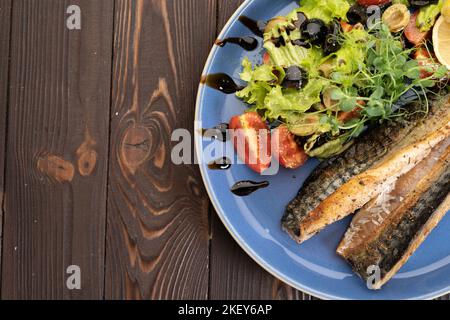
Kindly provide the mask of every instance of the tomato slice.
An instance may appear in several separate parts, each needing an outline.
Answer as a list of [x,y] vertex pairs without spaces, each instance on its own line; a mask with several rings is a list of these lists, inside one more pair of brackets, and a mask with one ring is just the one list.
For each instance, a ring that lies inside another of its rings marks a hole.
[[419,28],[417,26],[417,17],[419,13],[419,9],[413,15],[412,13],[411,18],[409,23],[405,29],[404,33],[406,37],[410,42],[416,46],[419,46],[424,43],[430,34],[430,32],[420,32]]
[[428,71],[426,67],[431,66],[432,68],[435,64],[433,59],[427,49],[422,47],[418,49],[414,52],[413,57],[418,62],[419,66],[423,67],[424,68],[420,68],[420,75],[421,79],[429,77],[433,75],[433,71],[432,73],[430,69]]
[[354,110],[347,112],[340,112],[338,115],[338,120],[339,122],[344,124],[349,121],[355,119],[360,118],[362,108],[359,106],[363,106],[365,105],[365,101],[361,100],[357,100],[358,106],[356,106]]
[[245,162],[245,164],[255,172],[260,173],[269,168],[271,163],[271,137],[269,128],[266,122],[255,112],[249,112],[242,115],[233,117],[230,121],[229,128],[230,126],[232,140],[236,151],[240,159]]
[[273,155],[279,162],[283,167],[290,169],[296,169],[304,165],[308,159],[308,157],[303,149],[299,146],[295,140],[295,136],[291,133],[286,125],[281,125],[272,132],[272,141]]
[[271,58],[268,52],[265,52],[263,56],[263,64],[270,65],[271,63]]
[[342,21],[340,21],[340,24],[344,33],[346,33],[352,31],[353,27],[354,26],[346,22]]

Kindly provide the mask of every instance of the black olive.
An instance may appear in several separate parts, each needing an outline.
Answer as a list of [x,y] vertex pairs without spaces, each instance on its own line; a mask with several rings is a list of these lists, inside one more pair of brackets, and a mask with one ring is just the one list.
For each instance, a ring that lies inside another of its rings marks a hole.
[[341,47],[341,45],[339,41],[339,37],[342,30],[341,26],[338,22],[334,20],[331,24],[328,29],[328,33],[325,39],[323,46],[323,48],[325,55],[329,55],[338,51]]
[[440,1],[438,0],[410,0],[410,5],[415,8],[421,8],[425,6],[427,6],[431,4],[436,4]]
[[281,37],[276,38],[272,38],[272,41],[278,49],[280,47],[282,46],[286,46],[286,43],[283,37],[279,36]]
[[367,8],[357,4],[354,4],[349,10],[347,14],[347,18],[350,24],[354,25],[358,23],[366,24],[368,17],[367,12]]
[[306,23],[308,20],[305,14],[301,12],[300,11],[297,15],[298,17],[297,21],[294,22],[294,24],[297,29],[301,29],[304,23]]
[[328,29],[323,21],[319,19],[312,19],[303,24],[301,31],[303,37],[308,40],[313,44],[322,44],[328,31]]
[[307,72],[301,68],[297,66],[291,66],[284,70],[286,74],[282,85],[285,88],[298,89],[302,88],[307,84],[308,78]]
[[299,40],[293,40],[292,43],[293,44],[297,46],[308,48],[311,48],[311,44],[302,40],[298,39]]

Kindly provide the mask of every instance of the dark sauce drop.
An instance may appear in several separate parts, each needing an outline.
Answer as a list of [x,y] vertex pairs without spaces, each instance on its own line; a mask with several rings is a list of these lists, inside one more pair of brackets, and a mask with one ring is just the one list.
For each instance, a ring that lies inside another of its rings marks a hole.
[[252,19],[246,16],[242,15],[243,16],[240,16],[238,20],[245,26],[250,30],[257,36],[259,37],[263,37],[265,28],[266,28],[267,22],[262,20],[258,21]]
[[249,195],[255,192],[260,189],[266,188],[270,185],[268,181],[261,182],[245,181],[240,181],[235,184],[235,185],[231,187],[231,192],[238,196],[244,197]]
[[206,85],[212,88],[220,91],[226,94],[232,94],[237,92],[238,91],[243,89],[243,87],[236,84],[232,78],[226,74],[222,73],[218,73],[216,74],[212,74],[204,76],[202,76],[201,81],[201,83]]
[[225,157],[223,157],[211,162],[211,163],[208,164],[208,168],[211,170],[228,170],[230,167],[231,169],[231,161],[229,158]]
[[206,138],[212,138],[219,141],[224,142],[228,141],[230,138],[228,134],[229,125],[227,123],[223,123],[209,129],[202,129],[202,136]]
[[256,49],[258,46],[258,41],[254,37],[246,36],[244,37],[232,37],[221,40],[218,39],[215,43],[217,45],[221,47],[223,47],[228,43],[230,43],[238,45],[244,49],[248,51],[252,51]]

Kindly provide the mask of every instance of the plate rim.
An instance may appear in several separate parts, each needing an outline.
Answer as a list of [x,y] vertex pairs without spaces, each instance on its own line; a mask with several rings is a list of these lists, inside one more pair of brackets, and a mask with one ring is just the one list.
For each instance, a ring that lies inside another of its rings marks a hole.
[[[215,195],[212,191],[212,187],[207,175],[203,166],[199,162],[198,166],[201,174],[202,180],[209,198],[220,220],[234,240],[248,256],[252,258],[258,265],[271,275],[298,290],[314,297],[324,300],[351,300],[348,298],[334,295],[319,291],[304,285],[290,278],[274,268],[250,247],[241,237],[236,231],[233,226],[228,220],[220,203]],[[197,91],[194,118],[194,152],[197,159],[202,159],[202,137],[199,133],[200,128],[198,124],[201,119],[200,114],[200,105],[203,100],[205,89],[204,85],[200,84]],[[224,37],[223,36],[246,8],[256,0],[245,0],[235,11],[231,17],[226,22],[218,36],[219,39]],[[432,300],[450,293],[450,287],[433,293],[425,294],[421,296],[409,298],[409,300]],[[219,48],[213,44],[206,61],[201,76],[206,75],[211,68],[214,59]]]

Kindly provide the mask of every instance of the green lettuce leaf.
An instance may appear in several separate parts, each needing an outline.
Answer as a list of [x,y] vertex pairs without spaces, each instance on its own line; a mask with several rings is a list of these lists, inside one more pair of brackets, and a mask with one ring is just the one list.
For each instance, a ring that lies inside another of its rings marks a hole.
[[322,20],[328,24],[335,18],[347,21],[347,13],[350,8],[350,2],[345,0],[300,0],[300,7],[297,11],[302,12],[310,19],[317,18]]
[[271,83],[275,84],[283,80],[285,75],[283,69],[275,66],[263,65],[253,68],[252,64],[248,58],[244,58],[242,62],[243,70],[240,76],[242,80],[248,83],[244,89],[236,93],[237,97],[243,99],[246,103],[254,105],[258,108],[263,108],[266,95],[272,90]]
[[315,80],[308,83],[302,90],[288,89],[284,89],[279,85],[272,88],[270,92],[266,96],[262,108],[258,107],[259,110],[264,110],[265,118],[270,119],[276,119],[281,118],[290,123],[294,122],[292,115],[301,114],[309,110],[312,106],[321,101],[321,93],[328,82],[325,80]]
[[[356,72],[365,68],[364,62],[366,57],[367,49],[367,40],[369,36],[368,32],[362,29],[354,29],[344,35],[344,42],[341,49],[331,55],[331,58],[334,58],[335,65],[334,70],[335,72],[339,72],[343,74],[351,74]],[[329,59],[330,57],[325,58]]]
[[421,8],[417,18],[417,26],[420,30],[422,32],[426,32],[432,29],[440,13],[444,3],[443,0],[441,0],[436,4],[432,4],[425,7]]

